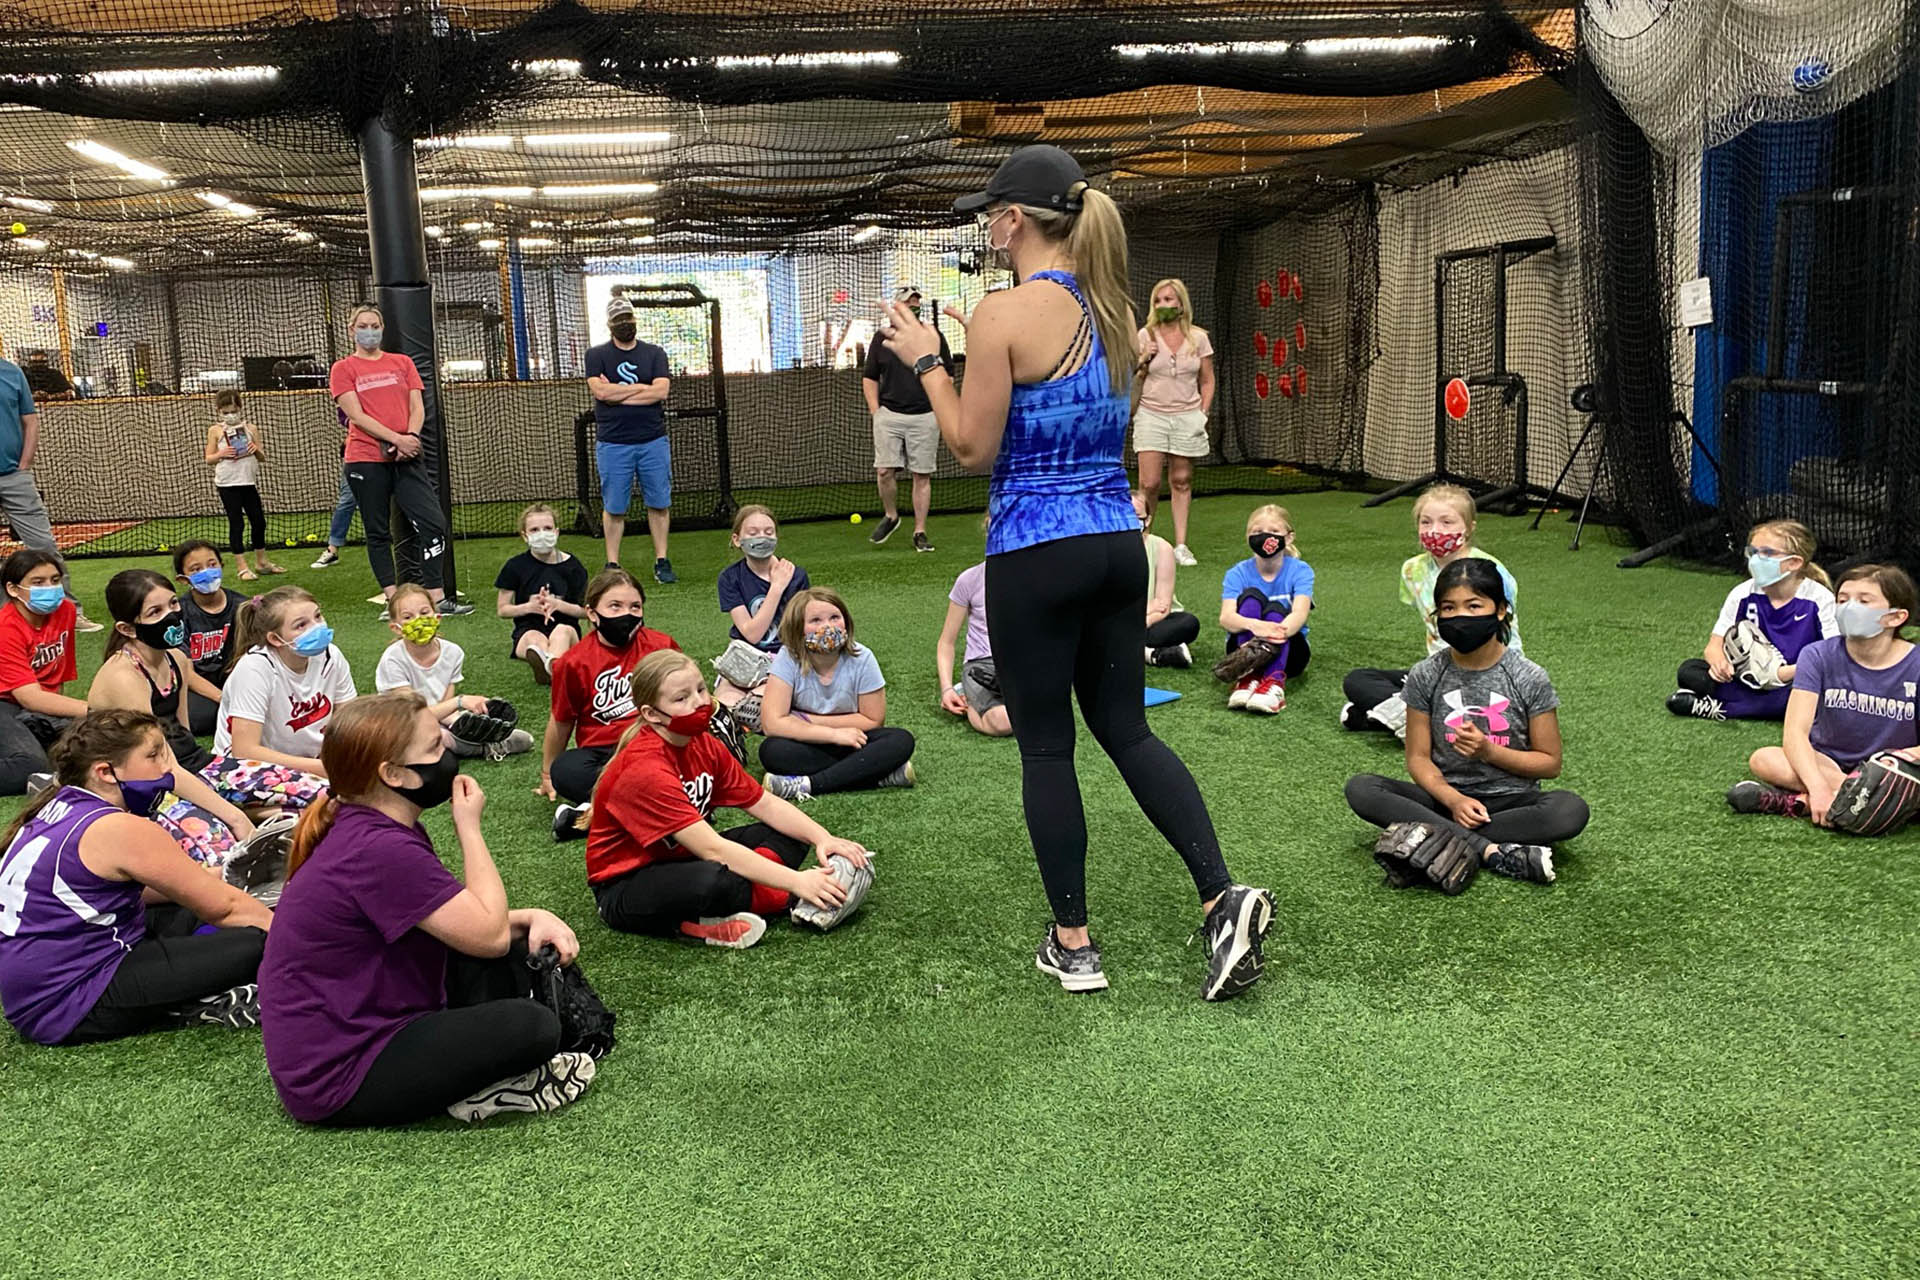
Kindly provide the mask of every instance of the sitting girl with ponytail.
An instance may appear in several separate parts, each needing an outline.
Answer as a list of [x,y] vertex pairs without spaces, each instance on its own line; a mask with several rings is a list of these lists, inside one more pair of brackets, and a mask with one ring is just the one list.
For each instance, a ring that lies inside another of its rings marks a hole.
[[80,718],[56,741],[50,753],[56,782],[39,793],[6,830],[0,862],[0,1005],[18,1033],[44,1046],[106,1040],[166,1027],[204,1024],[245,1027],[259,1022],[255,980],[271,913],[248,895],[204,873],[149,816],[175,784],[170,750],[155,718],[140,712],[107,709]]
[[[263,1044],[270,1073],[285,1109],[298,1121],[334,1125],[399,1125],[447,1112],[468,1122],[503,1112],[549,1112],[578,1099],[594,1076],[594,1061],[585,1053],[560,1052],[561,1024],[555,1012],[532,999],[528,955],[550,944],[567,965],[579,952],[575,935],[562,920],[543,910],[511,910],[480,825],[486,797],[443,743],[439,724],[417,693],[398,691],[358,700],[338,711],[319,749],[334,791],[302,817],[260,977]],[[422,812],[449,802],[463,860],[463,879],[445,870],[420,822]]]
[[244,603],[237,618],[233,660],[221,699],[214,744],[215,755],[262,761],[325,777],[319,749],[328,723],[335,710],[356,697],[352,674],[344,655],[332,643],[334,634],[313,595],[298,586],[282,586]]

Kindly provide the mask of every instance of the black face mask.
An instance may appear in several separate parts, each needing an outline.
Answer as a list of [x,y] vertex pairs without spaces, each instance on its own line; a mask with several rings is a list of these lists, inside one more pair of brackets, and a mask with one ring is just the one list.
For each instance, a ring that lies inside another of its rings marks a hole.
[[409,764],[402,767],[413,770],[421,779],[420,785],[410,787],[388,786],[398,795],[425,810],[447,803],[451,796],[455,778],[459,771],[459,759],[449,750],[443,750],[441,756],[430,762]]
[[1256,556],[1272,558],[1279,555],[1285,550],[1286,540],[1283,535],[1269,531],[1248,534],[1248,544]]
[[1486,615],[1448,617],[1437,620],[1437,630],[1440,638],[1459,654],[1471,654],[1481,649],[1490,641],[1498,637],[1505,624],[1498,616]]
[[614,649],[623,649],[631,644],[643,622],[641,615],[627,614],[603,617],[596,619],[596,628],[604,642]]
[[177,648],[184,644],[185,636],[181,611],[177,609],[158,620],[150,622],[137,622],[133,624],[136,638],[143,643],[155,649],[166,649]]
[[617,324],[610,326],[610,333],[615,340],[623,343],[633,341],[637,334],[637,325],[630,324]]

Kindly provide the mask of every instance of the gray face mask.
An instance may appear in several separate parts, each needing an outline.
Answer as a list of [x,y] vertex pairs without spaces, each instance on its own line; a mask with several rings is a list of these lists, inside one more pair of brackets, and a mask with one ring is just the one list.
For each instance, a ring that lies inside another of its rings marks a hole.
[[753,559],[764,559],[772,557],[777,550],[778,540],[776,535],[753,535],[741,537],[739,546],[746,556]]

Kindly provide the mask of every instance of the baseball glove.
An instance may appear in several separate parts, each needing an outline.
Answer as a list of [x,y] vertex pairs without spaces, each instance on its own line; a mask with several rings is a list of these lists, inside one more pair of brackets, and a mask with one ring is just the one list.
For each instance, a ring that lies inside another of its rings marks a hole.
[[505,740],[517,726],[518,716],[514,706],[502,699],[488,698],[485,714],[462,710],[447,723],[448,730],[460,741],[482,746]]
[[1229,684],[1236,684],[1269,667],[1279,652],[1280,647],[1262,639],[1251,639],[1226,655],[1212,670],[1216,679]]
[[1782,687],[1778,669],[1785,664],[1782,656],[1752,620],[1742,620],[1729,629],[1723,640],[1725,656],[1740,683],[1753,690],[1764,692]]
[[1837,829],[1861,836],[1889,835],[1907,824],[1920,810],[1920,765],[1896,752],[1878,752],[1849,774],[1838,789],[1829,811],[1829,822]]
[[1385,828],[1375,845],[1374,858],[1384,868],[1388,885],[1398,888],[1424,883],[1451,896],[1463,892],[1478,872],[1481,862],[1480,852],[1465,836],[1446,826],[1417,822],[1404,822]]

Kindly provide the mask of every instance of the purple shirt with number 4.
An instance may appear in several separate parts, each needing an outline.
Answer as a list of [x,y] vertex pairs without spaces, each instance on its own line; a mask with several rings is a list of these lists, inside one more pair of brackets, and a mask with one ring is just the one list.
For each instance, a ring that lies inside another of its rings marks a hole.
[[1812,747],[1849,771],[1875,752],[1920,746],[1915,716],[1916,684],[1920,682],[1920,647],[1910,647],[1905,656],[1891,666],[1877,671],[1854,661],[1843,638],[1836,637],[1811,643],[1798,654],[1793,691],[1814,693],[1818,701],[1809,737]]
[[404,827],[370,807],[343,803],[334,824],[287,885],[276,909],[259,975],[263,1045],[272,1080],[288,1113],[301,1122],[322,1121],[351,1101],[376,1058],[400,1030],[419,1017],[444,1009],[447,947],[417,926],[464,887],[441,863],[423,829]]

